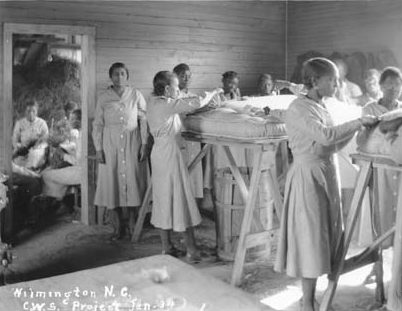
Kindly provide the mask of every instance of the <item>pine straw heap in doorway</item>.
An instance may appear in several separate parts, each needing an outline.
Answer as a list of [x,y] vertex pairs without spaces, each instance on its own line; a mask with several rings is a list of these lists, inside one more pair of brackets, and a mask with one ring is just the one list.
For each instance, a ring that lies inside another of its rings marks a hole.
[[61,119],[63,115],[63,106],[69,101],[73,101],[81,105],[80,78],[80,65],[76,62],[68,59],[52,56],[52,60],[42,65],[35,64],[34,66],[14,66],[13,71],[13,95],[14,103],[13,118],[15,120],[23,116],[25,103],[29,100],[35,99],[39,105],[39,116],[47,121],[50,127],[52,120],[56,121]]

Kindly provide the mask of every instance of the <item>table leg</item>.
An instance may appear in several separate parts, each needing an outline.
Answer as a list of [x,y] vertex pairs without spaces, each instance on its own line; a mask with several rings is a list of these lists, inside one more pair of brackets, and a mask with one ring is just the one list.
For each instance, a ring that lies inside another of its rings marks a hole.
[[[233,156],[228,146],[222,146],[223,149],[226,156],[228,160],[229,166],[236,181],[239,187],[239,190],[241,195],[244,202],[247,202],[247,200],[249,193],[248,189],[239,169]],[[256,151],[254,152],[258,153],[262,154],[262,152],[261,151]],[[255,168],[255,166],[252,167]],[[253,172],[254,174],[254,169]]]
[[283,201],[282,196],[280,192],[279,186],[275,179],[271,170],[272,169],[268,169],[268,183],[273,197],[276,214],[279,219],[281,219],[281,217],[283,209]]
[[[383,228],[381,226],[381,217],[379,203],[379,188],[378,181],[379,183],[378,174],[378,168],[373,168],[373,185],[371,190],[372,192],[371,198],[372,198],[371,206],[372,208],[372,221],[373,235],[375,241],[381,236],[383,232]],[[383,263],[382,248],[380,243],[376,251],[377,259],[373,268],[373,271],[375,275],[376,284],[376,288],[375,297],[378,304],[382,306],[385,302],[385,293],[383,279]]]
[[[245,200],[246,204],[240,233],[239,242],[237,247],[231,281],[231,285],[240,285],[247,248],[246,242],[245,244],[247,234],[250,232],[250,228],[253,215],[253,211],[255,207],[257,191],[258,191],[260,178],[261,174],[262,150],[255,150],[253,164],[253,169],[250,184],[250,188],[247,195]],[[241,175],[237,177],[241,179],[236,178],[235,171],[232,172],[236,179],[238,181],[242,180]]]
[[346,224],[343,243],[341,242],[335,253],[335,261],[333,267],[333,271],[329,278],[328,286],[324,294],[322,302],[320,306],[320,311],[328,311],[332,303],[332,300],[334,296],[339,278],[342,273],[344,267],[345,259],[350,243],[357,219],[361,209],[361,205],[364,195],[366,189],[372,173],[372,167],[371,162],[365,162],[360,170],[355,189],[351,205]]
[[191,172],[195,167],[207,153],[211,148],[213,146],[210,144],[205,144],[202,148],[201,150],[191,162],[188,166],[188,170],[190,174]]
[[138,242],[138,241],[140,237],[144,222],[146,216],[149,211],[150,207],[150,203],[152,192],[152,185],[151,181],[150,181],[147,188],[143,201],[138,214],[138,218],[136,222],[133,235],[132,234],[131,242]]
[[391,311],[398,311],[402,310],[402,178],[400,178],[399,183],[398,201],[397,206],[396,224],[396,228],[394,240],[394,251],[392,267],[392,277],[388,293],[388,301],[387,308]]

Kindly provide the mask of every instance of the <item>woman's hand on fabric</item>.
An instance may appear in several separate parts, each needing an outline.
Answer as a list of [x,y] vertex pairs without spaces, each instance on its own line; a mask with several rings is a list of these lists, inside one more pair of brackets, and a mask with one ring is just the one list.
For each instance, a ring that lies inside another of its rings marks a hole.
[[99,164],[104,164],[106,163],[105,159],[105,155],[103,150],[99,150],[97,151],[96,152],[96,159]]
[[402,118],[397,118],[399,119],[396,119],[388,121],[381,121],[380,125],[379,123],[379,128],[382,133],[393,132],[397,132],[400,126],[401,128],[402,124]]
[[293,84],[289,81],[283,80],[276,80],[274,83],[274,89],[277,91],[279,91],[286,88],[290,88],[292,85]]
[[372,127],[378,124],[379,120],[378,117],[373,116],[369,115],[368,116],[364,116],[360,118],[360,120],[363,126],[368,127]]
[[140,151],[139,150],[138,160],[141,162],[145,160],[148,156],[149,155],[149,151],[148,144],[141,144]]

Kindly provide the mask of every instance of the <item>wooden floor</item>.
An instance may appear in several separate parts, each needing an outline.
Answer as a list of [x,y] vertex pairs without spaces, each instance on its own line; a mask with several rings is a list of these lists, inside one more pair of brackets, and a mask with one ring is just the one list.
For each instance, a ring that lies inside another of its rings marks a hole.
[[[14,263],[5,271],[6,283],[13,283],[32,280],[111,264],[134,259],[160,254],[160,240],[157,231],[147,226],[141,241],[137,244],[133,244],[126,238],[117,242],[109,242],[108,238],[112,231],[109,226],[98,226],[90,227],[77,223],[72,223],[71,218],[66,217],[58,220],[57,224],[49,227],[45,230],[34,235],[27,232],[20,242],[13,247]],[[263,264],[247,267],[241,289],[253,295],[257,301],[262,300],[273,310],[285,310],[294,311],[298,310],[298,300],[301,294],[299,281],[274,273],[271,266]],[[374,301],[373,289],[362,284],[365,278],[370,271],[370,266],[360,271],[355,272],[342,278],[334,303],[337,311],[356,311],[377,310],[381,309],[370,309]],[[212,258],[211,261],[195,265],[193,266],[209,275],[228,283],[230,280],[232,265]],[[215,231],[213,222],[205,218],[203,222],[196,232],[196,236],[199,244],[206,248],[212,248],[215,244]],[[384,255],[386,278],[389,277],[392,251]],[[325,287],[325,278],[319,281],[318,301]],[[180,235],[174,235],[174,242],[179,246],[183,246]]]

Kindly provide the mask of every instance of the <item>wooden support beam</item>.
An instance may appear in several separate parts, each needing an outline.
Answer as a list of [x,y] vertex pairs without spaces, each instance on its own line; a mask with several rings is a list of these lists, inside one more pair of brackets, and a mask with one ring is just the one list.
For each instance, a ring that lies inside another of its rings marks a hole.
[[389,229],[386,233],[382,235],[368,247],[364,251],[357,255],[349,258],[345,260],[345,264],[344,268],[341,273],[344,274],[363,266],[374,262],[379,260],[378,251],[379,246],[387,239],[394,234],[395,230],[395,225],[393,228]]
[[[228,160],[229,165],[233,175],[239,187],[239,190],[241,195],[244,202],[248,202],[247,201],[249,195],[249,191],[242,176],[234,158],[230,150],[229,146],[222,146],[223,149],[226,156]],[[254,174],[254,170],[253,168],[253,172]],[[255,168],[255,166],[252,167]]]
[[328,311],[331,305],[336,289],[338,281],[344,266],[346,254],[349,247],[352,236],[360,210],[365,191],[369,182],[372,172],[372,167],[371,162],[364,162],[359,173],[353,197],[349,214],[347,219],[344,242],[340,244],[336,252],[335,257],[336,261],[333,268],[333,273],[329,277],[329,281],[327,289],[324,294],[322,302],[320,306],[320,311]]
[[150,179],[149,178],[149,183],[141,206],[139,210],[138,217],[137,221],[136,222],[133,234],[131,240],[131,242],[138,242],[143,228],[143,224],[146,216],[149,211],[150,213],[150,202],[152,195],[152,184]]
[[362,253],[358,255],[351,257],[346,260],[345,261],[343,269],[341,273],[344,274],[354,270],[362,267],[366,265],[371,264],[377,261],[378,261],[378,252],[376,251],[372,251],[368,253]]
[[399,187],[397,207],[396,223],[395,227],[394,248],[394,254],[392,266],[392,277],[388,292],[388,301],[387,308],[391,311],[398,311],[402,310],[402,177],[399,180]]
[[202,159],[207,153],[211,148],[213,146],[209,144],[205,144],[202,149],[200,153],[198,153],[196,157],[192,160],[188,167],[189,174],[191,172],[195,167]]
[[282,215],[283,209],[283,198],[280,192],[279,186],[278,183],[272,173],[271,169],[268,169],[268,181],[271,193],[273,197],[275,210],[277,215],[280,221]]
[[[250,189],[247,196],[245,200],[246,204],[240,234],[239,241],[235,257],[234,267],[233,268],[231,282],[232,285],[239,285],[241,282],[241,280],[247,247],[246,243],[246,235],[250,232],[251,220],[252,222],[253,209],[255,208],[256,196],[259,185],[261,170],[262,154],[262,150],[256,150],[254,153],[253,169],[250,184]],[[238,176],[236,180],[240,181],[242,176]]]

